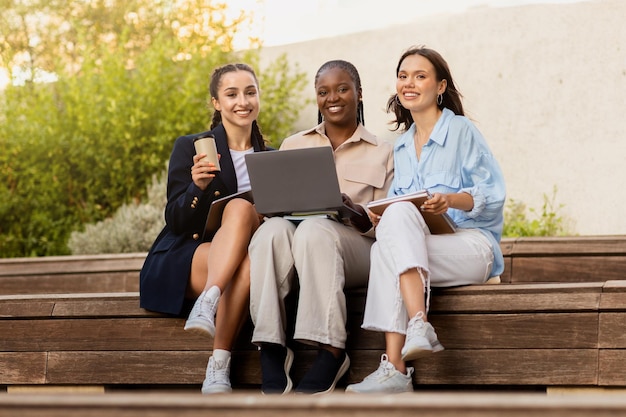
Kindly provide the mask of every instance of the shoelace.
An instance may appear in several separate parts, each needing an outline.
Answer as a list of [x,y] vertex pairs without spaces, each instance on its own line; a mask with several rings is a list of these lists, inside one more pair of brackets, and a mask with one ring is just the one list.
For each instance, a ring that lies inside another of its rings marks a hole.
[[372,379],[376,378],[380,376],[388,376],[390,372],[393,368],[393,365],[389,363],[387,354],[383,354],[381,357],[381,361],[379,365],[379,367],[376,371],[365,378],[366,379]]
[[222,382],[229,383],[229,368],[224,361],[217,361],[212,358],[211,357],[212,365],[208,367],[206,378],[213,382]]
[[420,336],[424,336],[426,332],[425,324],[423,319],[425,315],[420,311],[410,320],[408,325],[407,332],[407,339],[410,339],[416,335]]

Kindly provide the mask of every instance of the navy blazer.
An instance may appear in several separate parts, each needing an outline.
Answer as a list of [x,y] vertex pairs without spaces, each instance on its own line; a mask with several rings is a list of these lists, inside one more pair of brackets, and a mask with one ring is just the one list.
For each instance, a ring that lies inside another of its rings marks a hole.
[[[153,243],[140,272],[140,307],[150,310],[176,315],[185,314],[188,307],[185,298],[194,252],[201,243],[206,220],[211,203],[215,200],[237,192],[237,179],[224,128],[221,124],[211,131],[179,137],[175,142],[170,158],[168,171],[167,202],[165,213],[166,225]],[[193,143],[196,138],[207,136],[210,132],[215,138],[218,152],[221,156],[220,161],[221,170],[203,192],[192,182],[191,173],[195,151]],[[259,145],[254,143],[254,152],[261,151]],[[213,236],[205,236],[205,241],[210,241]]]

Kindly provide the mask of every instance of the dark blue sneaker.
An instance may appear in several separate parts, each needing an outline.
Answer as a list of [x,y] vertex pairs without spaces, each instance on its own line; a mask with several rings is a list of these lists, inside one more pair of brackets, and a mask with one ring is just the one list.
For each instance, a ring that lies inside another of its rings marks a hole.
[[348,355],[343,351],[338,359],[329,351],[324,349],[320,349],[317,357],[310,369],[305,375],[302,380],[298,385],[295,391],[298,393],[317,394],[325,394],[333,391],[337,383],[347,371],[350,365],[350,361]]
[[262,391],[263,394],[284,394],[288,393],[292,390],[293,384],[289,374],[294,359],[294,355],[292,350],[277,344],[264,344],[261,348]]

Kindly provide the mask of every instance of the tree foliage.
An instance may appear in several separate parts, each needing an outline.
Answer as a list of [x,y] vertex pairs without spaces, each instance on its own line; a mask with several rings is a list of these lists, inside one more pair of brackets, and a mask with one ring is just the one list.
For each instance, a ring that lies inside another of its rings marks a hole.
[[122,204],[137,202],[144,196],[152,177],[162,171],[176,136],[206,130],[212,114],[208,104],[208,81],[213,68],[226,62],[243,61],[257,67],[263,102],[259,123],[265,135],[274,145],[289,132],[298,115],[299,90],[303,88],[304,74],[290,68],[284,56],[266,69],[258,69],[258,43],[251,39],[251,49],[241,52],[233,51],[233,34],[252,17],[244,14],[234,18],[226,17],[226,4],[208,0],[84,0],[71,2],[51,0],[0,0],[0,67],[8,71],[12,81],[0,95],[0,216],[0,253],[1,257],[55,255],[68,253],[67,240],[72,231],[82,229],[83,225],[110,217]]

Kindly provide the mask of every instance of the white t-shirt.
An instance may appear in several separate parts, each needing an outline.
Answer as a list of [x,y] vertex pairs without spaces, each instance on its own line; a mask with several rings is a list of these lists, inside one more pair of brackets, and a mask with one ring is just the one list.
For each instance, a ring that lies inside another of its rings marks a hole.
[[238,186],[237,192],[247,191],[251,189],[250,181],[246,164],[245,159],[245,155],[254,152],[253,147],[244,151],[239,151],[230,149],[230,152],[236,174]]

